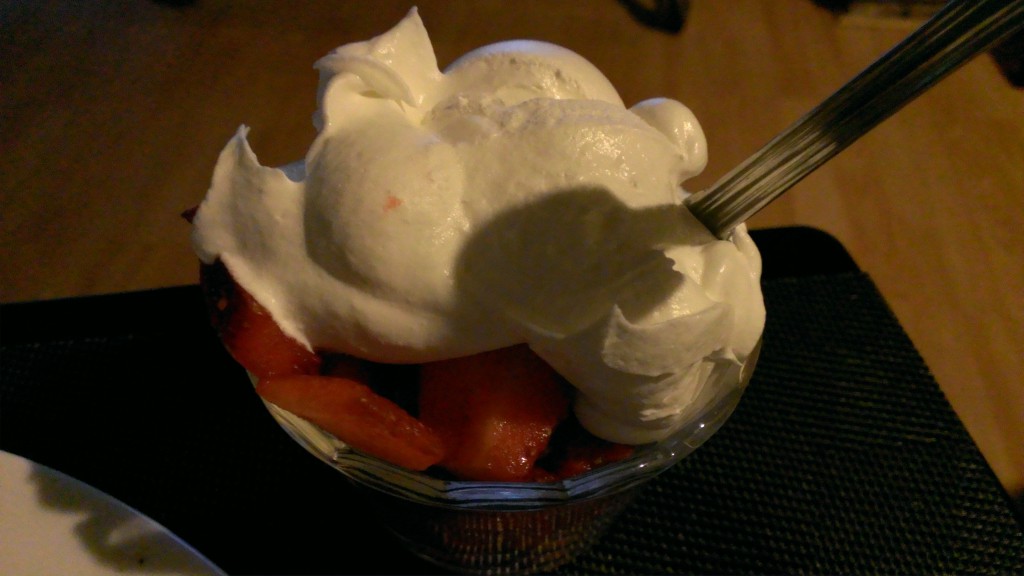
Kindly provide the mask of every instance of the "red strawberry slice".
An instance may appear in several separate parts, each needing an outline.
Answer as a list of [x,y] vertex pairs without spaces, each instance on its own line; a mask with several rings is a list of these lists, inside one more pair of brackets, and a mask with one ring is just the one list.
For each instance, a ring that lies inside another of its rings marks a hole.
[[550,463],[554,479],[566,479],[592,470],[607,464],[623,460],[631,456],[635,450],[634,446],[610,442],[595,436],[582,427],[574,417],[570,417],[559,428],[553,441],[550,453],[544,460]]
[[183,218],[189,223],[193,223],[196,213],[198,212],[199,206],[195,205],[183,211],[180,215]]
[[423,470],[438,463],[442,457],[444,450],[441,438],[428,427],[389,400],[373,392],[365,383],[343,377],[300,375],[270,377],[257,382],[256,391],[260,396],[275,405],[315,424],[356,450],[413,470]]
[[369,383],[371,380],[371,363],[349,355],[337,353],[320,353],[321,361],[320,374],[326,376],[339,377],[357,381],[363,383]]
[[255,300],[250,293],[235,282],[225,266],[219,261],[213,264],[202,264],[200,270],[200,281],[210,314],[212,323],[224,345],[239,364],[258,377],[263,378],[276,375],[299,374],[313,374],[318,373],[321,361],[319,356],[282,332],[267,310]]
[[533,478],[535,461],[545,452],[555,426],[567,415],[570,400],[564,380],[524,344],[461,358],[424,364],[420,370],[419,416],[421,420],[436,431],[444,441],[446,454],[440,465],[460,478],[469,480],[524,481]]

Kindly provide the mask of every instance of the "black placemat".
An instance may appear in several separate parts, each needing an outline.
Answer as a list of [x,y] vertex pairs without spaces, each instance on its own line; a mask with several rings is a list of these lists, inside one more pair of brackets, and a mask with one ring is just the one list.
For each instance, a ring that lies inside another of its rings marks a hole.
[[[567,573],[1019,573],[1024,571],[1024,533],[1005,494],[868,276],[857,271],[840,245],[813,230],[786,230],[759,232],[757,239],[765,258],[765,293],[769,313],[761,362],[739,409],[715,437],[682,463],[653,482],[598,546],[563,571]],[[268,416],[243,373],[227,356],[207,326],[198,288],[189,286],[147,292],[0,306],[0,448],[62,471],[107,492],[162,523],[231,574],[427,573],[436,571],[400,550],[373,524],[372,515],[337,474],[295,445]]]
[[718,573],[935,574],[1020,573],[1024,568],[1024,537],[1005,494],[869,278],[858,273],[773,280],[764,286],[769,315],[761,364],[735,415],[707,444],[659,479],[605,540],[576,566],[577,573]]

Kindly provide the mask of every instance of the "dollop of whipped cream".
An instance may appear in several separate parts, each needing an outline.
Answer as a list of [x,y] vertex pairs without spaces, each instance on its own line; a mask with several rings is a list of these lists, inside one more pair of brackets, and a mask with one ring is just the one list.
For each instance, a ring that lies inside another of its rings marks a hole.
[[272,315],[284,332],[313,350],[341,352],[380,362],[413,363],[456,357],[525,342],[578,389],[574,412],[592,433],[613,441],[637,444],[663,439],[684,423],[712,387],[736,386],[739,372],[760,338],[765,314],[760,288],[760,256],[743,225],[726,241],[715,238],[684,208],[682,183],[705,168],[706,137],[690,110],[675,100],[658,98],[626,108],[607,78],[584,58],[562,47],[538,41],[508,41],[476,49],[440,71],[427,33],[415,7],[395,28],[371,40],[342,46],[315,63],[321,75],[314,124],[319,131],[304,160],[281,167],[262,167],[248,143],[244,125],[220,154],[209,191],[194,218],[193,245],[202,262],[222,261],[233,275]]

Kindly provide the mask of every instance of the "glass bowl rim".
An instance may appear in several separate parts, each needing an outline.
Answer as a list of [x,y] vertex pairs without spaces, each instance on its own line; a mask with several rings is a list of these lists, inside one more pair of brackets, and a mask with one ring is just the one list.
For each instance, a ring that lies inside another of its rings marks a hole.
[[[705,386],[697,397],[705,396],[701,407],[675,432],[661,441],[640,445],[630,457],[572,477],[548,482],[508,482],[443,479],[426,472],[413,471],[355,450],[313,424],[265,400],[264,405],[275,420],[291,438],[313,455],[341,473],[355,484],[407,500],[434,507],[481,510],[534,509],[612,495],[638,486],[659,475],[693,452],[717,432],[734,411],[747,387],[758,359],[761,340],[739,368],[740,373],[734,386]],[[255,384],[257,378],[250,373],[250,380]]]

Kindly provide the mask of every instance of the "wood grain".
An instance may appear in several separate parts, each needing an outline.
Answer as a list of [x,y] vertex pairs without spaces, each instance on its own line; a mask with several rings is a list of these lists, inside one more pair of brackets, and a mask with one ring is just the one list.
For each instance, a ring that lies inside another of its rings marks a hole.
[[[305,1],[298,12],[292,3],[200,0],[192,3],[28,1],[2,0],[0,14],[0,301],[13,302],[146,289],[196,282],[196,264],[180,212],[203,198],[218,151],[241,123],[250,125],[252,145],[264,163],[279,164],[301,157],[311,139],[316,79],[311,63],[335,46],[379,34],[399,20],[411,6],[408,2]],[[1024,491],[1024,385],[1020,376],[1024,335],[1024,93],[1008,84],[989,57],[972,61],[831,161],[751,220],[752,228],[797,224],[815,226],[836,235],[878,285],[1003,484],[1016,495]],[[629,104],[654,96],[671,96],[693,108],[708,134],[711,160],[705,173],[689,183],[693,190],[710,183],[904,37],[914,22],[836,16],[807,0],[694,0],[683,32],[673,35],[639,25],[616,0],[451,2],[424,0],[418,4],[443,66],[469,49],[498,40],[526,37],[556,42],[583,54],[605,72]]]

